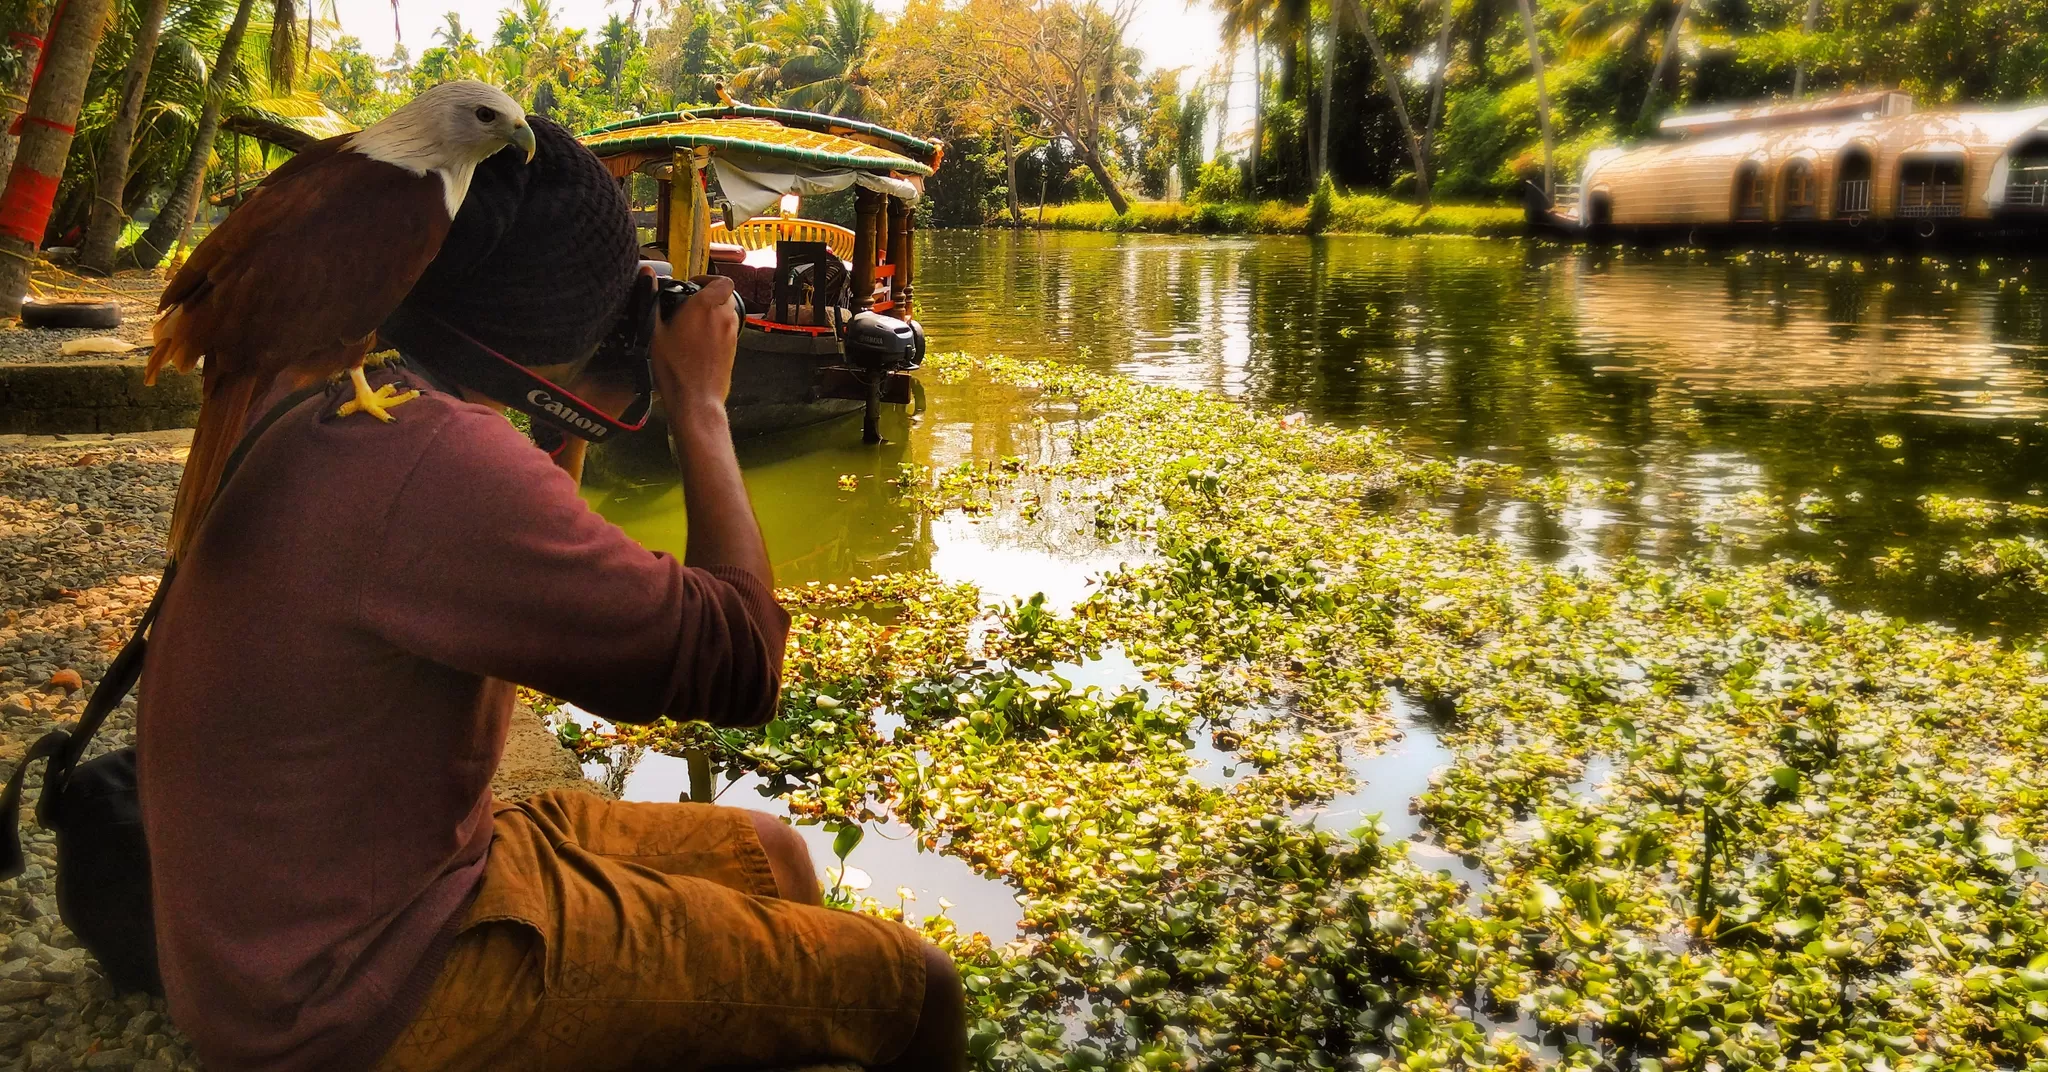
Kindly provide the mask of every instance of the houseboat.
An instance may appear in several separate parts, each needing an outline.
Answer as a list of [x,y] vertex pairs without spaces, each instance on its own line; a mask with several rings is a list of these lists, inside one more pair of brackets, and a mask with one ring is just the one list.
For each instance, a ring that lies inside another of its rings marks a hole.
[[2048,230],[2048,106],[1920,110],[1905,92],[1881,91],[1677,114],[1662,120],[1660,140],[1628,147],[1602,147],[1588,154],[1580,181],[1548,195],[1532,185],[1527,195],[1532,227],[1571,236],[1749,244],[1828,242],[1881,245],[1980,242],[2032,245]]
[[[782,431],[865,411],[865,438],[875,440],[879,407],[909,404],[916,385],[908,373],[921,363],[925,344],[914,314],[913,205],[944,154],[941,144],[879,126],[829,115],[750,106],[727,100],[721,104],[644,116],[590,130],[580,137],[631,194],[633,175],[650,177],[656,188],[646,258],[667,262],[676,276],[719,274],[731,277],[746,307],[727,409],[736,437]],[[802,197],[855,188],[853,228],[800,216]]]

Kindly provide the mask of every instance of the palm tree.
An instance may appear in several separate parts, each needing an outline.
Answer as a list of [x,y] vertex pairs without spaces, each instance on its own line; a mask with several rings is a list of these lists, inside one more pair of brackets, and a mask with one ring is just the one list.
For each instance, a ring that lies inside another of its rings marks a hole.
[[1542,137],[1544,164],[1544,194],[1547,199],[1553,196],[1555,187],[1554,153],[1555,145],[1550,106],[1544,72],[1541,43],[1531,5],[1531,0],[1518,0],[1519,7],[1529,51],[1536,94],[1539,125]]
[[1348,12],[1355,26],[1365,37],[1378,73],[1387,92],[1408,146],[1415,169],[1418,198],[1425,209],[1431,204],[1431,197],[1428,173],[1428,150],[1409,115],[1400,86],[1400,75],[1389,60],[1371,16],[1359,0],[1345,0]]
[[784,89],[778,100],[783,106],[856,118],[880,114],[885,103],[870,85],[865,66],[881,28],[881,19],[868,0],[798,0],[785,13],[794,17],[790,45],[784,50],[778,78]]
[[[91,69],[93,56],[104,30],[112,0],[74,0],[50,30],[43,70],[30,94],[24,114],[29,121],[22,130],[4,200],[9,207],[47,204],[46,195],[22,195],[32,184],[62,174]],[[10,221],[10,229],[0,233],[0,307],[0,316],[17,316],[46,218],[22,221]]]
[[123,208],[136,129],[141,117],[145,94],[169,0],[143,0],[133,48],[124,74],[122,93],[117,113],[107,132],[104,151],[97,165],[94,198],[87,230],[79,252],[79,265],[86,270],[109,275],[113,268],[117,242],[128,218]]
[[449,53],[458,59],[476,54],[479,47],[477,38],[463,25],[459,13],[453,10],[444,13],[444,24],[434,31],[434,36]]
[[1690,0],[1679,0],[1670,24],[1663,46],[1648,84],[1638,118],[1639,123],[1647,121],[1666,72],[1675,62],[1681,32],[1689,13]]
[[176,241],[196,210],[206,170],[219,129],[230,80],[251,16],[255,0],[239,0],[230,27],[207,79],[205,97],[187,158],[172,188],[148,229],[129,250],[128,257],[137,267],[154,268]]

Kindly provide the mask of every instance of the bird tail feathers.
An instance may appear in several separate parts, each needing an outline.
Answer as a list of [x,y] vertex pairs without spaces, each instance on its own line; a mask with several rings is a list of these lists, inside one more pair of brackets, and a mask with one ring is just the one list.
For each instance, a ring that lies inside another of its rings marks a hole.
[[144,384],[153,386],[161,370],[168,365],[182,372],[190,372],[199,359],[198,348],[187,330],[183,306],[175,305],[160,312],[152,326],[152,339],[154,344],[145,367]]
[[254,402],[267,388],[271,377],[229,372],[211,374],[211,362],[203,386],[203,399],[192,442],[173,506],[170,536],[171,557],[182,558],[197,533],[217,489],[225,464],[240,440]]

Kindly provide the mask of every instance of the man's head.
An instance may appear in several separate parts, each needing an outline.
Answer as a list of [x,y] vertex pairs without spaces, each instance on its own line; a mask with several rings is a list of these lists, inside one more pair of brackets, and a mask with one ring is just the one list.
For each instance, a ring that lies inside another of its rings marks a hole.
[[415,324],[430,315],[520,364],[562,383],[579,375],[623,307],[637,267],[638,242],[623,192],[603,164],[560,125],[538,116],[528,118],[536,148],[530,164],[511,152],[491,157],[479,166],[439,253],[404,302],[380,330],[382,341],[433,367],[434,354]]

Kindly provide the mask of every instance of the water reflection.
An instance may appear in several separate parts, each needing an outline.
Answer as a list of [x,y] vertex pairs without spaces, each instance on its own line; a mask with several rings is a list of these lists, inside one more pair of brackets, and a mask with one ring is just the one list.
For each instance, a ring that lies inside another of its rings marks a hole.
[[[2048,405],[2048,298],[2028,261],[1934,262],[1562,250],[1513,240],[1201,237],[932,233],[920,260],[921,317],[940,346],[1071,360],[1145,380],[1257,400],[1333,421],[1392,427],[1423,453],[1495,459],[1605,488],[1564,508],[1482,499],[1445,504],[1461,530],[1496,535],[1537,556],[1585,565],[1629,554],[1666,558],[1708,551],[1743,561],[1785,555],[1822,559],[1839,575],[1835,593],[1852,604],[2005,632],[2039,627],[2048,605],[2030,590],[1939,570],[1959,532],[1928,522],[1918,499],[1933,492],[2022,501],[2048,483],[2041,419]],[[1881,575],[1872,561],[1897,546],[1912,552],[1917,568]],[[1812,495],[1826,507],[1787,520],[1769,507]]]
[[[845,862],[865,873],[872,883],[862,893],[890,906],[899,903],[899,887],[909,889],[913,899],[902,904],[914,919],[944,912],[963,931],[980,932],[999,945],[1017,936],[1022,913],[1014,890],[1000,879],[978,872],[965,861],[923,846],[913,829],[900,821],[885,819],[867,823],[864,836]],[[690,777],[686,759],[644,749],[617,747],[584,763],[585,775],[627,801],[674,802],[690,800]],[[832,884],[824,869],[838,866],[833,847],[836,831],[790,812],[784,797],[756,774],[734,770],[716,776],[715,804],[763,812],[790,821],[809,849],[823,886]],[[562,714],[589,728],[602,731],[604,722],[567,706]]]

